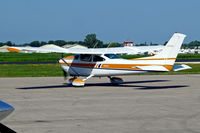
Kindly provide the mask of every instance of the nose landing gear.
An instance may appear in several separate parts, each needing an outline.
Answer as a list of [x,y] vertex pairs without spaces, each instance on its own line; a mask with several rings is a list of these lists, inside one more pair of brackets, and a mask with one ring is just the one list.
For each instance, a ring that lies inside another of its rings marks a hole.
[[70,78],[69,80],[70,84],[72,84],[74,86],[79,87],[83,87],[85,85],[85,81],[94,76],[92,75],[90,75],[84,79],[78,79],[77,76],[74,76],[74,78]]
[[83,80],[75,78],[70,78],[72,79],[69,79],[70,84],[72,84],[72,85],[77,87],[81,87],[85,85],[85,82]]

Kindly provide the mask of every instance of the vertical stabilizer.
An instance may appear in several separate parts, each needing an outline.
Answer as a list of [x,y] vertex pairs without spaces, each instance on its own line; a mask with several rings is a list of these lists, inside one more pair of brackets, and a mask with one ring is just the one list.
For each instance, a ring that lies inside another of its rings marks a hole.
[[161,52],[160,51],[157,55],[149,57],[140,58],[140,59],[147,60],[151,59],[151,60],[154,64],[155,60],[158,64],[158,60],[161,65],[172,65],[170,66],[174,65],[176,59],[179,52],[181,46],[183,42],[185,37],[186,37],[186,35],[179,33],[174,33],[173,35],[166,45]]
[[154,56],[152,57],[155,58],[176,58],[179,52],[181,46],[183,42],[185,37],[186,37],[186,35],[179,33],[174,33],[173,35],[164,48],[161,52]]

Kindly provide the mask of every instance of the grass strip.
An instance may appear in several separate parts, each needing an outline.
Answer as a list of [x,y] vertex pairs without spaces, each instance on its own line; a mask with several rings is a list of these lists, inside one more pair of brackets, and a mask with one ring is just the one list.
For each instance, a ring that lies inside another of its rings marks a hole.
[[[17,53],[10,52],[6,53],[0,53],[0,62],[34,62],[51,61],[58,61],[59,59],[56,55],[55,53]],[[179,54],[177,58],[178,59],[200,59],[200,54]],[[144,57],[151,56],[149,55],[121,55],[121,57],[127,59],[131,59]],[[64,57],[72,55],[73,54],[63,54],[63,58]]]
[[24,65],[18,64],[3,64],[5,65],[0,65],[0,77],[40,77],[57,76],[62,76],[63,74],[62,70],[60,66],[61,65],[55,64],[28,64]]
[[[3,64],[5,65],[0,65],[0,77],[41,77],[58,76],[63,76],[63,73],[61,68],[59,64],[27,64],[23,65],[19,64]],[[176,72],[172,72],[154,73],[146,73],[149,75],[167,75],[184,74],[200,74],[200,64],[190,64],[188,65],[192,67],[192,69],[185,70]]]

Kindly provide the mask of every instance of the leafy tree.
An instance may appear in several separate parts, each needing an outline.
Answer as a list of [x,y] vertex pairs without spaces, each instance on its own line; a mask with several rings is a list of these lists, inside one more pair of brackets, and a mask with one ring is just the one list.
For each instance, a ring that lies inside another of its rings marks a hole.
[[67,44],[67,42],[63,40],[56,40],[55,43],[55,45],[60,46],[65,46],[63,45]]
[[191,48],[200,47],[200,42],[196,40],[194,41],[193,41],[188,44],[189,48]]
[[48,43],[43,41],[39,44],[42,46],[47,44]]
[[55,44],[55,41],[51,40],[50,41],[49,39],[48,44]]
[[4,45],[10,46],[14,46],[14,44],[10,41],[6,41],[8,42],[4,43]]
[[84,40],[84,44],[88,47],[91,48],[95,47],[99,48],[103,47],[103,42],[99,40],[96,38],[96,34],[88,34]]
[[0,41],[0,46],[3,46],[5,44],[1,42]]
[[30,43],[30,46],[35,47],[40,47],[41,45],[39,41],[34,41]]

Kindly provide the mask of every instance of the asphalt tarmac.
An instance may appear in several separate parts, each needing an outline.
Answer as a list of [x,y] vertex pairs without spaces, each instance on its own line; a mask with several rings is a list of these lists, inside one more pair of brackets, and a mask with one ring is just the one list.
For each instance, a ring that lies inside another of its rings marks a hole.
[[0,99],[10,104],[15,107],[15,111],[1,122],[19,133],[200,133],[200,75],[146,75],[140,76],[136,75],[134,76],[123,76],[125,83],[118,86],[112,86],[107,78],[92,78],[88,80],[85,87],[78,88],[69,86],[62,77],[40,77],[18,78],[0,78]]

